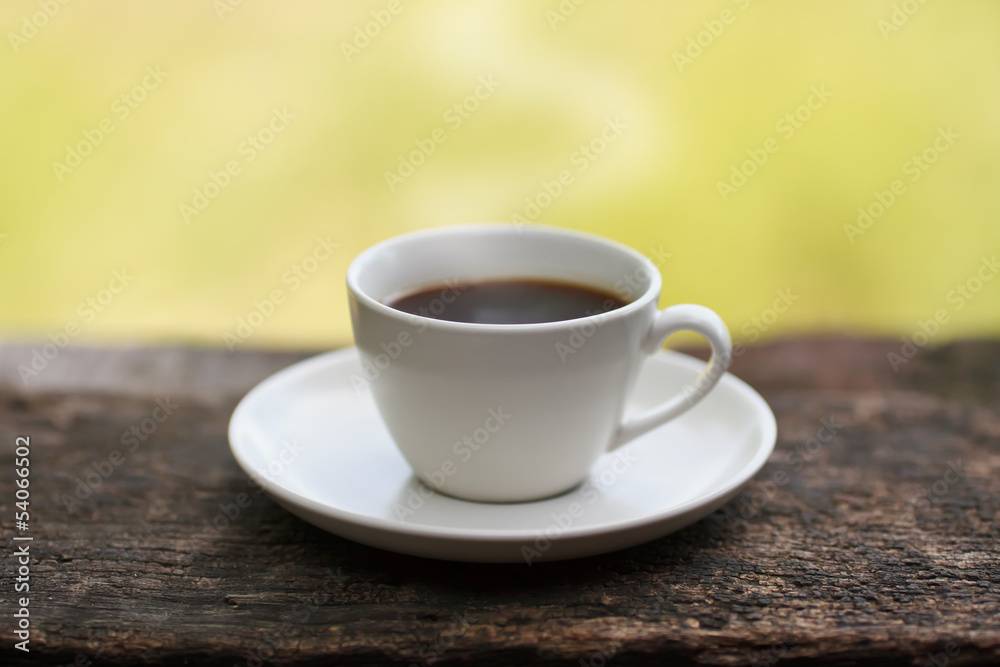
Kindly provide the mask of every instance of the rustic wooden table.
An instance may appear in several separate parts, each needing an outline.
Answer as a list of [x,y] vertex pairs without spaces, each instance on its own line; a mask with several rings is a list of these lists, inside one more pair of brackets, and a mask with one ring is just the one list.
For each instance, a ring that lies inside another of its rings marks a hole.
[[[258,380],[304,356],[189,349],[64,350],[24,383],[17,366],[31,363],[32,347],[0,346],[0,439],[5,469],[0,476],[0,521],[4,529],[2,664],[261,664],[572,665],[997,665],[1000,653],[1000,342],[966,342],[921,352],[894,372],[886,358],[901,342],[829,339],[784,342],[745,350],[731,370],[762,392],[778,416],[779,437],[775,452],[748,490],[718,513],[672,536],[610,555],[530,567],[436,562],[379,551],[328,534],[293,517],[250,486],[227,450],[226,425],[235,402]],[[17,436],[30,436],[30,523],[28,532],[16,532],[12,464]],[[30,654],[15,649],[17,550],[30,543]],[[826,444],[814,439],[825,420],[842,426]],[[219,520],[245,492],[251,502],[226,522]],[[12,542],[16,534],[33,536],[32,542]]]

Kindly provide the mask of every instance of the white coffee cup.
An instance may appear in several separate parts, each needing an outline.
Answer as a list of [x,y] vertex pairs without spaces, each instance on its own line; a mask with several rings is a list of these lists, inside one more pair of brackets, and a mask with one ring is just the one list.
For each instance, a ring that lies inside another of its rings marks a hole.
[[[598,236],[542,226],[516,226],[510,223],[461,225],[411,233],[384,241],[362,252],[348,268],[347,283],[355,339],[363,369],[351,379],[358,391],[370,390],[383,420],[402,455],[425,484],[443,493],[467,500],[495,502],[529,501],[557,495],[582,483],[596,459],[679,415],[697,403],[723,375],[731,358],[731,338],[722,320],[713,311],[698,305],[677,305],[658,311],[662,277],[651,261],[631,248]],[[441,285],[440,301],[431,302],[428,314],[439,314],[461,296],[464,284],[501,279],[544,279],[580,284],[608,291],[628,302],[624,307],[577,319],[532,324],[484,324],[456,322],[409,314],[386,305],[395,297],[422,287]],[[662,405],[625,421],[624,410],[644,358],[658,351],[667,336],[681,330],[694,331],[708,339],[712,352],[706,371],[679,395],[665,398]]]

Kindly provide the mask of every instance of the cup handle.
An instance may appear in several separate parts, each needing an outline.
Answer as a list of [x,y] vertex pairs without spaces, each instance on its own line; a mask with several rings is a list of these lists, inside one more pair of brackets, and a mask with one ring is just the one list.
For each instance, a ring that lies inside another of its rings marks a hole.
[[727,328],[719,316],[711,310],[699,305],[683,304],[666,308],[658,313],[641,347],[641,354],[652,355],[659,350],[668,336],[682,330],[694,331],[708,340],[711,348],[711,356],[706,368],[693,384],[685,385],[683,393],[662,405],[623,422],[619,427],[609,447],[610,452],[685,412],[699,402],[717,383],[729,366],[732,354],[731,338]]

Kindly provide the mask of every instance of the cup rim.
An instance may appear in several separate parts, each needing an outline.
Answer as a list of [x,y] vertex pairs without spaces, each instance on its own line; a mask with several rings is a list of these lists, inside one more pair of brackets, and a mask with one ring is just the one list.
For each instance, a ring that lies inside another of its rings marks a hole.
[[[356,256],[347,269],[346,278],[348,289],[360,304],[380,314],[403,321],[411,325],[419,323],[421,330],[431,329],[444,331],[513,334],[571,329],[600,319],[604,322],[627,317],[643,308],[651,301],[658,298],[662,287],[662,278],[655,264],[644,255],[631,247],[609,238],[586,232],[558,227],[533,224],[519,227],[513,223],[495,223],[486,222],[448,225],[410,232],[388,238],[369,247]],[[361,274],[374,257],[389,247],[415,239],[448,235],[456,232],[530,234],[550,236],[572,237],[607,246],[630,257],[646,268],[650,276],[649,284],[642,294],[621,308],[578,318],[548,322],[513,324],[497,324],[458,322],[433,318],[401,311],[385,304],[367,294],[359,285]]]

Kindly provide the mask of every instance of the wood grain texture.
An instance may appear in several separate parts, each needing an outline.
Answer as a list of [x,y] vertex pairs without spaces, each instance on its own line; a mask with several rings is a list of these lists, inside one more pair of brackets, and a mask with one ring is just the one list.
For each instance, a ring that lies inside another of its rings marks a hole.
[[[0,522],[3,526],[2,664],[441,665],[674,665],[1000,665],[1000,343],[973,341],[922,352],[894,374],[885,356],[900,343],[835,339],[791,341],[748,349],[735,359],[733,371],[761,391],[778,416],[779,438],[774,454],[749,488],[721,511],[670,537],[606,556],[533,566],[456,564],[396,555],[346,541],[303,523],[254,490],[229,454],[225,430],[234,403],[253,383],[300,356],[196,350],[65,350],[33,387],[22,384],[15,369],[31,347],[0,347],[0,451],[10,467],[16,435],[32,436],[31,654],[13,650],[13,475],[0,473]],[[134,451],[121,443],[122,433],[145,420],[168,394],[177,407]],[[221,521],[244,492],[248,505]],[[78,478],[90,495],[75,499]]]

